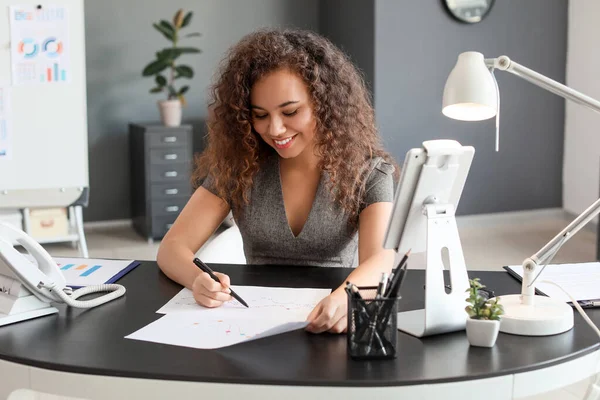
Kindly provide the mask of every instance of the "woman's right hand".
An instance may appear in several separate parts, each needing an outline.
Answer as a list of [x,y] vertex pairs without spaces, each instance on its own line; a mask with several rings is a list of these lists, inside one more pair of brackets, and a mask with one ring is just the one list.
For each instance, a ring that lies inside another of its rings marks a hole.
[[221,283],[216,282],[205,272],[201,272],[195,279],[192,285],[192,290],[195,301],[204,307],[213,308],[221,306],[223,303],[232,299],[229,288],[230,284],[230,280],[228,276],[218,272],[214,272],[221,282]]

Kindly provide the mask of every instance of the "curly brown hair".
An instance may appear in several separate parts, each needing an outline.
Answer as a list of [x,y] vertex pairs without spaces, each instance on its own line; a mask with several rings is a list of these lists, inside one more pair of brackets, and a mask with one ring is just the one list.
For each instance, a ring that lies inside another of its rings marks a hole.
[[196,167],[192,179],[196,188],[206,176],[211,175],[218,196],[229,201],[230,207],[238,213],[249,200],[248,196],[255,176],[264,161],[274,150],[263,141],[253,129],[250,102],[250,92],[255,82],[273,71],[286,69],[297,74],[306,84],[316,120],[315,149],[320,158],[319,167],[330,175],[329,188],[335,200],[348,215],[351,226],[357,224],[371,159],[379,155],[395,166],[393,158],[384,150],[375,125],[374,113],[369,93],[361,74],[347,56],[327,39],[313,32],[302,30],[260,30],[246,36],[236,45],[231,48],[221,64],[216,81],[212,86],[209,107],[212,113],[208,126],[207,148],[196,160]]

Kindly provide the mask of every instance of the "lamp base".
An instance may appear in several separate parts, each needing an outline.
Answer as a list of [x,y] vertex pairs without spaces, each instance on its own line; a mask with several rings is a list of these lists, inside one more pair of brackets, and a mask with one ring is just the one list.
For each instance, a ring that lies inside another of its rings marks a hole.
[[573,327],[574,322],[573,317],[573,309],[569,305],[562,301],[557,300],[544,296],[534,296],[534,305],[526,305],[521,303],[521,295],[506,295],[501,297],[500,303],[504,308],[504,314],[501,319],[500,331],[505,333],[528,336],[543,336],[559,334],[569,330]]

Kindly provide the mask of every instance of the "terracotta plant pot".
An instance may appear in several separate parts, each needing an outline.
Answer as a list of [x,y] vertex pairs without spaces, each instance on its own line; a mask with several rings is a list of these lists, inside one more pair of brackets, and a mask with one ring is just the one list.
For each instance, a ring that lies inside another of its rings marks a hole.
[[484,320],[472,319],[468,318],[466,326],[466,331],[469,342],[472,346],[485,347],[493,347],[496,341],[498,334],[500,325],[500,321],[496,320]]
[[173,127],[180,126],[182,118],[182,106],[180,100],[166,100],[158,102],[162,123],[166,126]]

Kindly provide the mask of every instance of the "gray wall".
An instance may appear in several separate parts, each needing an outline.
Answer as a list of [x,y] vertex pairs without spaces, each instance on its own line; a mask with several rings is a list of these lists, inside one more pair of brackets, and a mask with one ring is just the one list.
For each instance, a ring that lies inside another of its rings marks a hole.
[[189,31],[199,31],[204,36],[190,39],[188,43],[193,44],[202,49],[202,54],[188,57],[189,62],[195,69],[195,77],[190,83],[191,88],[186,97],[190,105],[184,110],[184,123],[192,123],[197,126],[196,137],[201,138],[203,134],[203,121],[206,117],[207,91],[212,75],[225,51],[247,33],[261,27],[294,27],[318,30],[318,0],[251,0],[183,0],[175,1],[153,0],[86,0],[85,5],[88,120],[90,187],[90,204],[84,211],[84,221],[114,220],[130,218],[129,152],[127,128],[128,122],[158,122],[159,118],[156,102],[161,97],[147,93],[152,86],[151,78],[141,78],[141,70],[153,58],[156,51],[169,44],[150,24],[161,19],[170,19],[179,8],[195,12]]
[[365,80],[371,91],[373,90],[375,59],[375,0],[319,0],[319,32],[327,37],[350,56],[353,61],[363,73]]
[[465,25],[451,19],[439,0],[213,0],[168,2],[159,0],[86,0],[86,45],[91,205],[84,211],[86,221],[110,220],[130,218],[127,126],[129,122],[158,122],[157,95],[148,94],[152,81],[141,77],[141,70],[159,47],[168,44],[151,26],[151,22],[170,17],[179,7],[194,11],[193,28],[204,35],[190,42],[201,48],[204,53],[189,59],[196,72],[188,97],[189,105],[184,111],[184,122],[195,123],[198,139],[203,133],[203,121],[206,116],[206,90],[216,67],[226,49],[246,33],[263,26],[290,26],[318,30],[347,52],[362,70],[373,89],[377,118],[386,146],[401,164],[408,149],[419,146],[424,139],[453,138],[476,148],[475,160],[458,210],[460,214],[508,211],[561,206],[564,103],[562,99],[507,73],[497,72],[501,95],[500,153],[494,153],[494,121],[469,123],[450,120],[442,116],[440,109],[444,83],[460,51],[478,50],[490,58],[505,54],[520,63],[561,82],[565,79],[567,21],[567,2],[563,0],[498,0],[487,18],[479,24]]
[[375,15],[375,100],[378,123],[387,146],[401,163],[408,148],[419,147],[423,140],[438,138],[453,138],[465,145],[473,145],[476,150],[474,162],[458,210],[462,214],[508,211],[562,206],[562,173],[564,126],[564,101],[557,96],[540,89],[509,73],[498,71],[497,76],[501,99],[500,138],[500,152],[494,152],[495,129],[493,120],[474,123],[450,120],[441,114],[442,91],[448,74],[454,66],[459,53],[471,50],[482,52],[486,57],[508,56],[517,62],[561,82],[565,81],[567,23],[567,0],[497,0],[488,17],[478,24],[466,25],[453,20],[446,12],[441,1],[377,0]]

